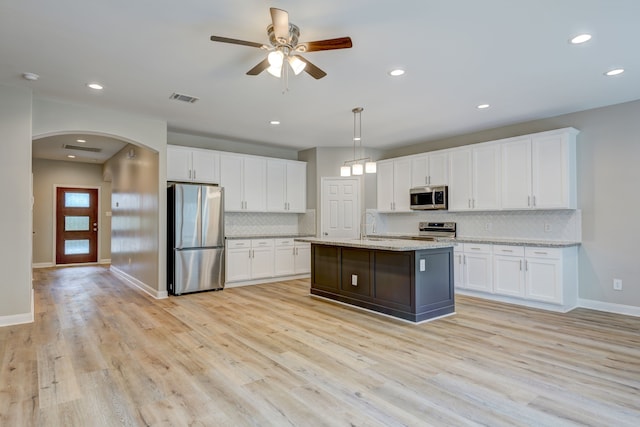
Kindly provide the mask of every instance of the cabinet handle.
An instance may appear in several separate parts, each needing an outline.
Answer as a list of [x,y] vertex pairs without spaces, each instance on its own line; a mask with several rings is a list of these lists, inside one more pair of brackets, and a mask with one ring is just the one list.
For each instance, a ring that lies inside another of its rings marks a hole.
[[534,252],[535,254],[542,255],[548,255],[548,253],[547,252],[535,251]]
[[525,271],[528,271],[528,262],[529,261],[525,260]]
[[471,199],[468,199],[468,208],[471,208]]
[[480,248],[474,247],[469,248],[472,250],[482,250]]
[[520,266],[519,267],[520,271],[522,271],[522,260],[519,261]]
[[503,250],[501,251],[511,253],[514,251],[512,250]]
[[472,208],[475,208],[475,199],[472,199]]
[[536,205],[536,196],[534,195],[532,199],[533,203],[533,207],[537,206]]
[[196,177],[196,170],[193,170],[193,178],[195,181]]
[[463,264],[466,265],[466,255],[461,256],[463,257]]
[[531,196],[528,196],[528,200],[527,205],[529,207],[531,207]]

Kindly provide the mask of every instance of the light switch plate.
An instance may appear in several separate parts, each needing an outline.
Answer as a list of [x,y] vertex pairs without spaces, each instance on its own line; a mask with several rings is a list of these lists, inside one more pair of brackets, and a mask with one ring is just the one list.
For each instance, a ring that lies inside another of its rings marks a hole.
[[358,276],[356,274],[352,274],[351,282],[352,286],[357,286]]
[[424,271],[426,270],[426,264],[425,259],[420,259],[419,262],[419,271],[423,272]]

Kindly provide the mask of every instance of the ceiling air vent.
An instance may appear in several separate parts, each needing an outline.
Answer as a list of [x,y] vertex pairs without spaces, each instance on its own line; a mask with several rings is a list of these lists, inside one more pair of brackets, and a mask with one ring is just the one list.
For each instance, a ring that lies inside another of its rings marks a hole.
[[89,147],[83,146],[78,146],[66,144],[64,144],[63,147],[65,149],[72,150],[76,150],[99,153],[103,150],[100,148]]
[[170,99],[190,103],[194,103],[199,100],[199,98],[183,94],[176,93],[174,92],[170,97]]

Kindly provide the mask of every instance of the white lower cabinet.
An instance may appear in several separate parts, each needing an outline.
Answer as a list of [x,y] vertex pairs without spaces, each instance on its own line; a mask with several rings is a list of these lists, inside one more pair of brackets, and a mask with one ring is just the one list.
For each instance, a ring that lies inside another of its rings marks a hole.
[[464,243],[454,249],[455,260],[454,271],[456,288],[465,291],[477,291],[478,295],[509,302],[561,311],[567,311],[577,306],[577,247],[556,248],[544,247],[531,247],[507,245],[473,245]]
[[226,282],[234,286],[272,281],[283,277],[310,273],[310,244],[301,242],[294,242],[293,238],[269,238],[267,239],[237,239],[227,240],[226,249]]

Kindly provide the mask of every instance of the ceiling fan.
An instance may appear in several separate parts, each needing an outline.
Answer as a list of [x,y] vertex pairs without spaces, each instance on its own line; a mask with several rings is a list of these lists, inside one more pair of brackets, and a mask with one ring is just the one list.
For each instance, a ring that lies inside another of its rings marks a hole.
[[286,72],[285,59],[296,76],[304,70],[315,79],[320,79],[326,76],[325,72],[304,58],[298,53],[351,48],[352,44],[350,37],[346,37],[308,42],[298,42],[300,32],[297,26],[289,22],[288,12],[277,8],[270,8],[272,23],[267,28],[267,32],[271,46],[259,43],[223,37],[217,36],[211,36],[211,41],[235,44],[264,49],[270,52],[267,57],[246,73],[248,75],[257,75],[266,70],[277,78],[281,77],[284,68]]

